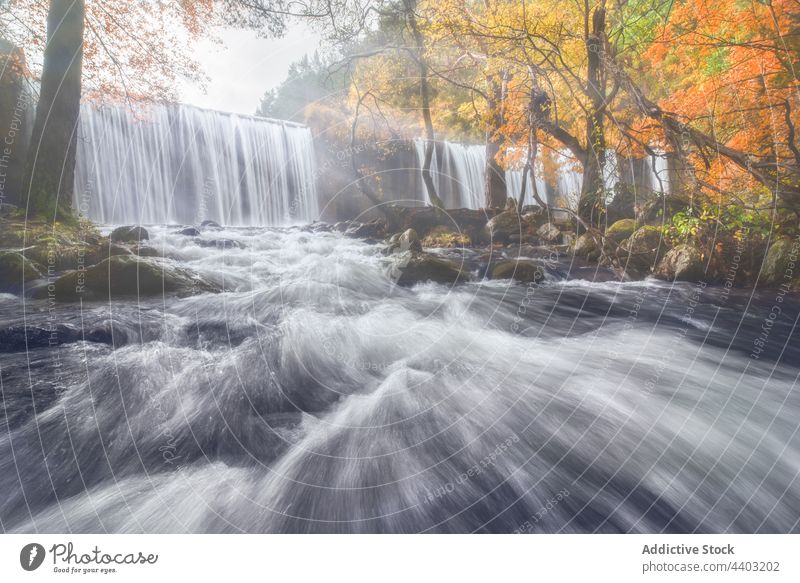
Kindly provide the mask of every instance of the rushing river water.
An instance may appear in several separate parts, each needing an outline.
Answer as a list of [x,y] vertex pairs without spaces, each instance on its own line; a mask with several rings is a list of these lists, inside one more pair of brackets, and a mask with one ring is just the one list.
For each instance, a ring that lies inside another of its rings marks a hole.
[[[164,253],[235,290],[217,295],[49,307],[47,303],[0,295],[0,328],[23,324],[44,329],[56,324],[103,342],[75,341],[51,347],[31,340],[26,351],[5,346],[0,356],[4,413],[0,420],[0,525],[4,531],[237,532],[787,532],[800,530],[800,392],[795,390],[800,354],[795,333],[799,305],[773,291],[751,293],[689,284],[590,282],[567,277],[569,260],[551,264],[548,282],[535,288],[503,281],[395,287],[382,248],[334,234],[272,229],[238,229],[203,235],[238,240],[245,248],[204,247],[168,228],[153,228],[151,243]],[[757,360],[750,355],[766,329],[766,349]]]

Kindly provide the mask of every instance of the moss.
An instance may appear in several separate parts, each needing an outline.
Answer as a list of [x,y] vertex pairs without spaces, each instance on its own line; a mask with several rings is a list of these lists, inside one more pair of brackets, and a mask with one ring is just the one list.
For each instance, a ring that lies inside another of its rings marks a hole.
[[8,290],[17,289],[26,282],[43,277],[37,266],[31,261],[19,253],[11,252],[0,252],[0,290]]
[[777,240],[771,245],[766,255],[761,273],[760,281],[768,285],[780,285],[797,278],[798,272],[800,268],[797,264],[798,256],[800,256],[800,239],[794,239],[786,237]]
[[544,278],[544,272],[541,266],[535,262],[520,260],[506,260],[498,263],[494,266],[491,272],[491,279],[512,279],[526,283],[540,283]]
[[59,271],[77,267],[82,264],[86,264],[89,258],[101,255],[99,248],[107,241],[92,223],[83,219],[65,222],[56,221],[7,219],[0,221],[0,248],[17,251],[41,266]]
[[633,219],[622,219],[617,221],[607,228],[607,229],[604,235],[617,243],[620,243],[631,236],[636,230],[636,221]]
[[59,278],[54,285],[55,298],[59,301],[102,300],[126,297],[156,297],[165,294],[190,295],[198,293],[215,292],[221,291],[220,287],[201,278],[198,274],[162,260],[141,258],[131,255],[115,255],[96,265],[83,270],[72,271]]
[[422,242],[422,247],[444,248],[469,247],[472,243],[471,239],[468,234],[463,232],[459,233],[454,232],[445,227],[437,227],[426,235]]

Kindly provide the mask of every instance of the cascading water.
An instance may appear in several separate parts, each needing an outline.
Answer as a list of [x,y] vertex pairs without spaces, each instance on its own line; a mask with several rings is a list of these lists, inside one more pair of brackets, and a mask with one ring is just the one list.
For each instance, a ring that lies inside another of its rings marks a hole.
[[230,225],[284,225],[316,220],[319,210],[316,190],[312,140],[309,128],[292,123],[211,111],[178,104],[152,104],[133,108],[124,105],[99,107],[83,104],[81,111],[76,173],[75,208],[92,220],[107,224],[141,223],[146,224],[178,223],[195,224],[207,219]]
[[[484,191],[485,147],[481,145],[466,145],[447,141],[437,142],[431,168],[439,195],[447,208],[482,208],[485,203]],[[555,162],[557,169],[553,195],[544,180],[540,163],[534,173],[538,195],[550,204],[556,196],[572,208],[576,209],[582,186],[582,174],[575,161],[565,153],[556,153]],[[658,155],[655,159],[655,169],[651,158],[644,158],[646,179],[643,187],[654,192],[668,192],[668,169],[666,157]],[[616,184],[622,180],[622,165],[631,161],[620,161],[614,151],[608,150],[604,170],[604,180],[607,191],[612,192]],[[522,188],[522,170],[514,169],[506,171],[507,195],[518,198]],[[418,138],[414,142],[420,169],[424,158],[425,139]],[[524,198],[526,204],[535,204],[529,177]],[[420,200],[428,200],[424,185],[420,179],[421,190]]]
[[[453,142],[443,141],[437,142],[431,168],[438,194],[446,208],[465,208],[478,209],[485,207],[484,180],[486,160],[485,147],[481,145],[466,145]],[[507,170],[505,174],[509,196],[518,197],[522,186],[522,170]],[[420,169],[424,159],[425,139],[415,139],[414,143]],[[539,195],[546,200],[546,189],[543,181],[538,174],[536,178]],[[533,203],[532,187],[529,181],[526,186],[525,200]],[[424,184],[420,179],[421,190],[420,200],[428,200]]]

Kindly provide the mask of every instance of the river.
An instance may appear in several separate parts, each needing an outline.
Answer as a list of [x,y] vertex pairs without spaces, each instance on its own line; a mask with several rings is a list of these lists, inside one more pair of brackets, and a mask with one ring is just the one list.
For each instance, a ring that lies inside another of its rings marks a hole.
[[81,338],[54,346],[33,342],[26,350],[6,345],[0,352],[3,406],[0,432],[0,528],[10,532],[792,532],[800,531],[800,393],[795,389],[800,361],[796,327],[800,304],[771,290],[757,292],[691,284],[592,282],[570,275],[568,257],[549,264],[546,283],[533,287],[502,281],[479,281],[451,286],[427,283],[410,288],[395,286],[383,248],[333,233],[311,233],[299,228],[236,228],[212,234],[239,242],[243,248],[205,247],[167,227],[149,227],[152,246],[204,275],[223,280],[230,291],[220,294],[50,306],[46,301],[0,295],[0,330],[19,325],[47,330],[56,325],[81,332]]

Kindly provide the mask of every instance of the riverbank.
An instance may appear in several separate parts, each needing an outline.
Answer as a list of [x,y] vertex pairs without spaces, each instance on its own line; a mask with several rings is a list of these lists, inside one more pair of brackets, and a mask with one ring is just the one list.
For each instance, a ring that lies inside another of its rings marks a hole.
[[[521,213],[512,208],[504,211],[459,209],[443,210],[427,207],[387,206],[385,217],[366,222],[344,221],[333,224],[317,222],[294,228],[309,233],[337,233],[381,246],[391,263],[388,276],[399,285],[407,286],[428,281],[451,284],[487,279],[508,279],[523,283],[540,283],[547,277],[593,281],[640,281],[650,277],[669,282],[685,281],[734,288],[782,289],[786,294],[800,291],[800,270],[796,267],[800,246],[800,238],[778,237],[769,245],[752,245],[745,239],[732,239],[709,248],[690,241],[680,242],[665,235],[664,220],[621,219],[603,229],[581,230],[566,211],[526,207]],[[123,225],[104,235],[93,223],[82,219],[69,223],[24,220],[21,211],[6,206],[0,218],[0,292],[20,294],[57,301],[104,300],[133,296],[146,297],[174,294],[183,296],[229,289],[224,282],[210,274],[203,276],[182,265],[180,259],[153,245],[146,227]],[[175,225],[169,229],[202,245],[233,249],[241,243],[217,234],[223,228],[211,220],[195,226]]]

